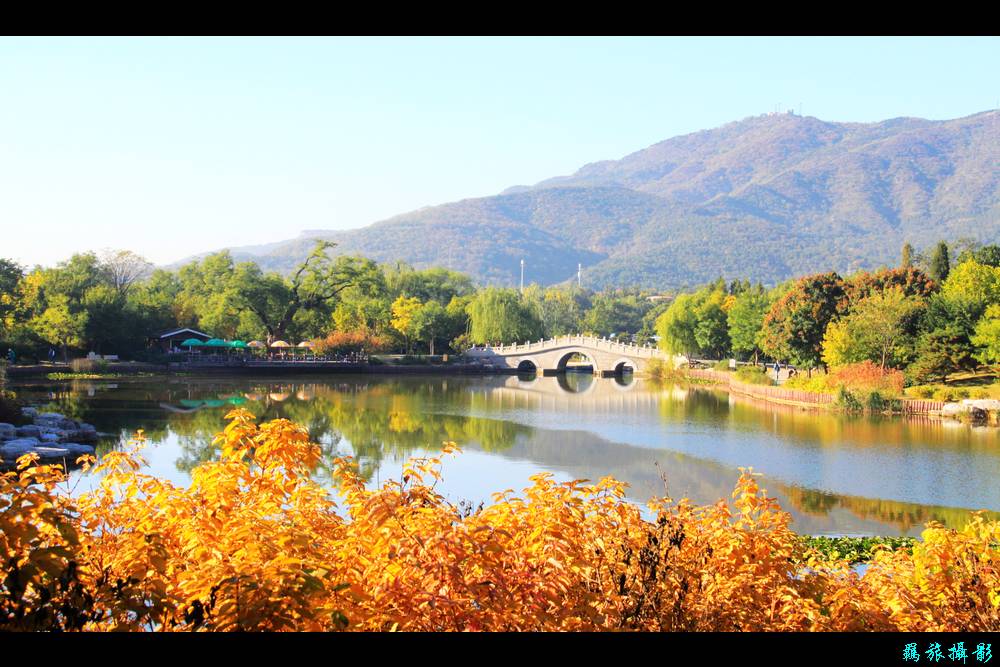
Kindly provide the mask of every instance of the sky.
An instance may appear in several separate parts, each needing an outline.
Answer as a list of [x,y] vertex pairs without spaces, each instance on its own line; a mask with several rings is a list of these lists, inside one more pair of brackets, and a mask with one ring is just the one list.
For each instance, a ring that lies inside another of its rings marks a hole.
[[776,110],[791,110],[830,121],[872,122],[902,116],[947,120],[1000,107],[1000,38],[757,38],[0,38],[0,255],[27,265],[53,265],[76,252],[126,247],[161,265],[222,247],[272,242],[298,236],[303,230],[355,228],[428,205],[496,194],[508,187],[571,173],[588,162],[618,158],[662,140]]

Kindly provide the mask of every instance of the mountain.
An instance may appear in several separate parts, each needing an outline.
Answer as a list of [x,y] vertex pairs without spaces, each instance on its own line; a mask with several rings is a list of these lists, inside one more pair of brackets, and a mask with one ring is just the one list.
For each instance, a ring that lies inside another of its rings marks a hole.
[[769,114],[670,139],[621,158],[586,165],[573,174],[509,189],[498,195],[424,208],[351,231],[308,231],[295,240],[232,250],[237,259],[253,258],[269,269],[286,271],[304,258],[316,237],[337,241],[339,253],[360,253],[385,262],[402,260],[419,268],[438,265],[468,272],[483,283],[516,285],[522,257],[526,265],[526,280],[547,284],[571,280],[582,263],[587,287],[637,285],[656,287],[692,285],[719,277],[747,277],[769,283],[820,270],[852,271],[896,264],[904,241],[922,249],[942,239],[970,238],[985,242],[1000,241],[1000,111],[991,111],[945,122],[903,117],[875,123],[838,123],[790,114]]

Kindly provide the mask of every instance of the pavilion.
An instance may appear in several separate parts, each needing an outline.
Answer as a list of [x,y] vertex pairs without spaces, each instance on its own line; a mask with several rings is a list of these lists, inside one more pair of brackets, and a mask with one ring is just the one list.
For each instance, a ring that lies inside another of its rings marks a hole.
[[192,338],[198,339],[204,342],[212,338],[211,335],[189,328],[173,328],[154,335],[149,337],[149,346],[158,348],[165,353],[169,353],[173,351],[183,351],[181,343],[185,340]]

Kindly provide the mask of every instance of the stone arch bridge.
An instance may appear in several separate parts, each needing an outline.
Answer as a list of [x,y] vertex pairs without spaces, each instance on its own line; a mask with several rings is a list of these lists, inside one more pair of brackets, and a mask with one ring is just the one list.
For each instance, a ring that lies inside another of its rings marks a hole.
[[637,373],[645,373],[651,360],[656,359],[676,365],[687,362],[686,358],[669,354],[650,346],[642,346],[589,336],[573,335],[532,342],[499,346],[475,347],[465,352],[466,357],[499,369],[533,371],[548,375],[565,372],[570,361],[576,355],[580,355],[590,364],[595,375],[610,376],[630,370]]

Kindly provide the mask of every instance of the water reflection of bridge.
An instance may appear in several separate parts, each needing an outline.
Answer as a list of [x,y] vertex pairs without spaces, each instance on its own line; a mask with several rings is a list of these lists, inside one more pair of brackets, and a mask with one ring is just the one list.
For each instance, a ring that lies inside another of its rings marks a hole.
[[642,379],[634,378],[598,379],[592,376],[585,375],[570,379],[566,375],[554,376],[507,376],[502,378],[502,382],[484,389],[500,409],[515,407],[555,409],[578,409],[582,405],[605,411],[631,411],[639,407],[656,406],[662,396],[662,389],[652,390]]

